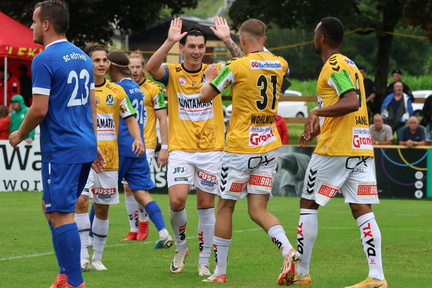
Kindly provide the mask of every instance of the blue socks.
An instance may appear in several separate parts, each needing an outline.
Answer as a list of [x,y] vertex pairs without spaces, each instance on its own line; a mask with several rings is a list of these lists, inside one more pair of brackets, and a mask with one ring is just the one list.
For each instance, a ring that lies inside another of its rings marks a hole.
[[66,224],[54,229],[53,230],[54,241],[55,241],[54,247],[59,264],[60,268],[60,273],[68,275],[68,283],[75,287],[76,287],[83,283],[83,280],[80,263],[80,250],[81,248],[79,235],[78,230],[76,223],[72,223],[70,224]]
[[151,201],[145,206],[145,210],[146,210],[149,216],[149,217],[159,231],[165,228],[166,228],[165,222],[159,206],[158,205],[155,201]]

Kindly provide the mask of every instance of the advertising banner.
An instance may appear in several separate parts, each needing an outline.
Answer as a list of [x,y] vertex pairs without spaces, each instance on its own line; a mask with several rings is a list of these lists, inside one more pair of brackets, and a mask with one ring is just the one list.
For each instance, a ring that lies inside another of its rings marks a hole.
[[[377,187],[380,198],[392,198],[423,199],[427,197],[432,197],[431,185],[427,185],[428,162],[432,162],[432,149],[409,149],[396,146],[389,148],[375,148],[375,167],[377,179]],[[39,141],[35,141],[31,144],[21,143],[18,149],[13,149],[6,140],[0,140],[0,191],[42,191],[42,186],[40,173],[41,165],[41,157]],[[300,197],[302,192],[305,172],[313,151],[314,147],[305,148],[297,146],[282,146],[280,150],[277,172],[274,180],[272,192],[274,196],[281,196]],[[167,167],[161,168],[157,167],[157,160],[153,159],[150,169],[152,179],[156,187],[150,192],[160,194],[168,194],[166,175]],[[336,197],[342,197],[339,192]]]

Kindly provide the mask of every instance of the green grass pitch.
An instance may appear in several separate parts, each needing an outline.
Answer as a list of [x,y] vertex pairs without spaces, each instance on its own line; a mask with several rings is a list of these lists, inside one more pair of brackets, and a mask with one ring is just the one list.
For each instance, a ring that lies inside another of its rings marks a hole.
[[[88,288],[155,287],[204,287],[220,285],[227,287],[277,287],[277,279],[283,260],[280,253],[264,232],[248,218],[245,198],[238,202],[234,216],[234,227],[233,240],[230,249],[228,269],[228,284],[202,283],[202,278],[197,275],[198,248],[196,231],[197,225],[196,196],[190,195],[187,202],[188,222],[187,233],[190,252],[183,273],[176,275],[170,273],[169,268],[175,247],[164,250],[152,250],[157,234],[155,227],[151,225],[149,238],[143,242],[126,242],[120,241],[128,232],[128,222],[122,193],[121,203],[110,208],[110,228],[103,260],[109,271],[92,271],[83,273]],[[53,253],[49,229],[41,212],[40,193],[22,192],[0,192],[0,287],[11,288],[31,287],[38,288],[46,288],[51,285],[58,271],[56,261]],[[390,288],[407,287],[425,288],[432,286],[432,202],[425,200],[403,200],[383,199],[380,204],[373,207],[382,235],[384,271]],[[361,247],[358,229],[348,207],[341,198],[336,198],[325,207],[320,208],[318,238],[315,244],[311,267],[312,287],[326,288],[343,287],[360,282],[367,276],[367,263]],[[268,204],[269,210],[280,219],[291,242],[296,247],[296,228],[298,220],[298,198],[274,197]],[[154,195],[162,210],[169,230],[171,231],[168,216],[168,195]],[[214,266],[212,254],[211,261],[213,270]]]

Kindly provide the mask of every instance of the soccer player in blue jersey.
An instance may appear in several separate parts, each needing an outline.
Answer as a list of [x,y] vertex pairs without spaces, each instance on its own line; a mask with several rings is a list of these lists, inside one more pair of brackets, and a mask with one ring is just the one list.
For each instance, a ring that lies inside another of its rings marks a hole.
[[[148,190],[155,187],[150,176],[150,169],[145,154],[139,157],[133,153],[130,148],[130,142],[133,140],[127,129],[124,121],[120,118],[119,138],[122,141],[118,141],[119,151],[119,180],[124,179],[129,185],[136,200],[147,212],[151,221],[154,223],[159,232],[159,237],[153,249],[169,248],[173,245],[173,240],[167,229],[159,206],[153,199]],[[144,106],[144,94],[136,83],[131,78],[131,71],[129,67],[129,60],[125,53],[121,51],[112,51],[107,55],[110,62],[110,67],[108,73],[111,79],[121,86],[126,92],[136,112],[135,116],[140,127],[141,137],[143,138],[145,119],[146,121],[146,112]]]
[[75,203],[83,188],[92,165],[102,164],[103,156],[99,156],[98,161],[92,162],[97,158],[96,127],[94,85],[91,59],[82,51],[66,39],[66,33],[69,23],[69,13],[67,4],[62,1],[42,1],[35,5],[32,27],[34,42],[44,46],[45,50],[36,56],[32,63],[32,83],[33,102],[20,128],[9,136],[11,146],[16,147],[31,130],[40,124],[40,132],[42,160],[41,175],[42,173],[44,210],[52,233],[52,240],[60,271],[52,287],[69,287],[85,288],[80,265],[80,241],[77,226],[74,222]]

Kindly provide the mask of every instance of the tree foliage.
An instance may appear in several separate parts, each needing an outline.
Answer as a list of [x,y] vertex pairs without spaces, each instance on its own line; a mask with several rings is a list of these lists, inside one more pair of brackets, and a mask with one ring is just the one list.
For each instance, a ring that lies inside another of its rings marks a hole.
[[[67,35],[68,39],[78,45],[82,45],[86,41],[109,44],[113,35],[113,29],[118,29],[122,34],[126,33],[130,34],[143,32],[159,19],[160,11],[164,9],[168,9],[171,15],[178,15],[183,13],[183,9],[196,7],[199,0],[158,0],[140,1],[110,0],[70,0],[65,2],[69,3],[70,15],[70,27]],[[40,1],[16,0],[12,1],[8,0],[2,0],[0,3],[0,11],[8,15],[18,21],[26,25],[30,26],[32,22],[32,17],[34,5]]]
[[408,25],[414,28],[422,29],[432,43],[432,4],[430,0],[339,0],[330,1],[314,0],[278,0],[268,1],[236,0],[229,11],[229,15],[235,27],[239,27],[242,22],[250,18],[258,18],[268,24],[277,26],[282,28],[301,29],[312,32],[321,18],[331,15],[338,18],[344,23],[346,30],[362,28],[357,34],[367,34],[374,33],[375,37],[376,57],[374,67],[378,101],[382,100],[387,83],[392,45],[394,36],[392,34],[398,25]]

